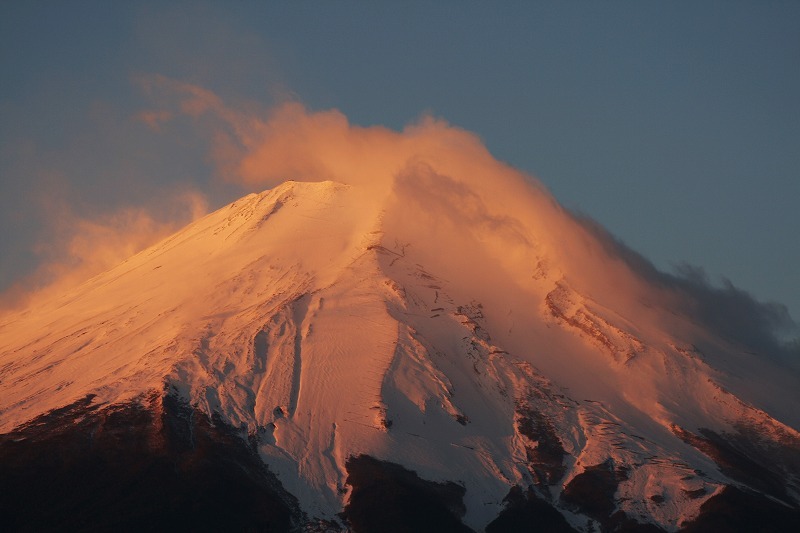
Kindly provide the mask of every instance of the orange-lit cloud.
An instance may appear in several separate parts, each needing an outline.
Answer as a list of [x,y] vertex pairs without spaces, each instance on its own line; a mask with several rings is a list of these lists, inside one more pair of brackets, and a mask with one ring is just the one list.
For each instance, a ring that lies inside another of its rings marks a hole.
[[143,111],[135,115],[135,119],[147,125],[151,129],[157,132],[161,130],[161,124],[167,122],[172,119],[173,115],[171,112],[164,110],[158,111]]
[[[614,299],[635,298],[634,293],[642,288],[631,276],[625,261],[606,253],[606,249],[569,214],[565,212],[537,180],[494,158],[477,135],[427,115],[398,131],[380,126],[352,125],[344,114],[336,110],[312,111],[292,100],[268,110],[243,110],[228,105],[215,94],[203,88],[155,75],[140,82],[158,101],[210,130],[212,157],[220,178],[256,192],[288,180],[311,181],[329,180],[360,186],[368,203],[387,203],[386,224],[408,224],[411,210],[421,218],[433,209],[462,225],[484,248],[492,248],[502,259],[505,274],[528,280],[538,257],[548,256],[553,277],[568,275],[589,287],[601,287]],[[466,253],[466,249],[451,249],[452,254]],[[462,247],[472,247],[473,242],[463,242]],[[404,212],[392,217],[391,210]],[[620,287],[627,283],[630,287],[624,291]]]
[[32,272],[11,286],[0,295],[0,311],[9,311],[43,301],[112,267],[141,250],[176,231],[186,224],[206,213],[207,205],[204,196],[195,191],[185,191],[177,194],[171,199],[169,213],[160,213],[161,209],[138,207],[128,207],[93,218],[78,217],[62,200],[47,199],[43,201],[50,228],[46,238],[35,245],[35,252],[41,259],[40,265]]
[[[630,317],[649,312],[652,305],[669,311],[663,316],[681,313],[725,336],[747,345],[776,349],[775,328],[794,325],[783,310],[756,302],[745,293],[731,288],[723,290],[662,273],[595,224],[565,211],[537,180],[494,158],[477,135],[427,115],[399,131],[380,126],[355,126],[338,110],[312,111],[296,101],[287,101],[268,110],[253,104],[231,106],[210,90],[161,76],[143,76],[138,81],[155,105],[134,117],[156,131],[164,131],[168,122],[189,119],[209,140],[208,156],[221,180],[249,191],[261,191],[288,180],[309,181],[331,180],[354,185],[362,192],[365,205],[381,206],[382,230],[415,239],[417,249],[426,248],[430,262],[453,278],[481,284],[483,279],[502,278],[509,286],[509,294],[526,295],[533,306],[542,295],[526,294],[533,286],[532,278],[555,284],[565,279],[577,290]],[[157,217],[151,209],[132,208],[94,219],[79,218],[64,208],[53,226],[65,228],[60,239],[47,240],[51,247],[42,249],[44,264],[3,296],[0,307],[8,307],[10,302],[43,297],[107,268],[182,226],[205,208],[190,208],[203,203],[183,198],[184,216]]]
[[[271,187],[286,180],[331,180],[358,185],[376,195],[394,196],[396,226],[419,223],[431,210],[437,210],[436,220],[450,219],[473,237],[463,242],[438,244],[438,251],[475,259],[474,244],[494,249],[501,261],[483,265],[480,274],[473,263],[471,275],[496,275],[500,268],[504,275],[522,280],[545,264],[553,280],[565,275],[573,285],[615,308],[638,309],[642,301],[688,315],[710,329],[753,348],[775,352],[781,350],[774,331],[796,327],[782,306],[759,303],[746,293],[732,287],[717,288],[659,272],[643,258],[623,246],[610,244],[613,237],[561,208],[537,180],[495,159],[476,135],[427,115],[398,132],[381,126],[353,126],[339,110],[311,111],[293,100],[265,112],[246,113],[230,108],[214,94],[201,88],[160,77],[149,81],[177,98],[180,111],[196,119],[214,119],[216,123],[211,152],[221,178],[255,190]],[[719,316],[733,317],[729,320],[718,320]],[[548,259],[537,266],[540,257]]]
[[[287,180],[310,181],[329,180],[356,185],[369,193],[368,202],[380,203],[391,197],[403,196],[404,209],[417,209],[421,216],[433,209],[446,210],[451,220],[459,220],[487,246],[506,249],[502,255],[508,258],[508,268],[515,260],[527,269],[522,258],[535,262],[537,254],[555,257],[555,277],[567,272],[558,268],[559,263],[570,265],[571,275],[591,286],[604,286],[630,278],[629,270],[623,261],[605,254],[603,246],[569,214],[565,212],[537,180],[494,158],[476,135],[432,116],[425,116],[399,131],[380,126],[362,126],[351,124],[345,115],[336,110],[311,111],[298,102],[288,101],[269,110],[242,110],[228,105],[210,90],[160,76],[151,76],[140,79],[141,86],[159,103],[188,117],[210,130],[212,158],[222,179],[256,191],[272,187]],[[518,273],[521,279],[528,276],[527,271]]]
[[[399,132],[380,126],[363,127],[350,124],[345,115],[336,110],[311,112],[298,102],[288,101],[264,112],[242,111],[228,106],[217,96],[206,89],[160,76],[150,76],[139,79],[140,85],[161,103],[198,120],[213,121],[213,143],[212,152],[222,177],[251,187],[270,187],[287,180],[334,180],[347,183],[390,185],[396,175],[411,161],[436,162],[436,166],[463,164],[466,157],[479,167],[498,164],[474,134],[427,116]],[[148,116],[160,116],[161,111],[148,111]]]

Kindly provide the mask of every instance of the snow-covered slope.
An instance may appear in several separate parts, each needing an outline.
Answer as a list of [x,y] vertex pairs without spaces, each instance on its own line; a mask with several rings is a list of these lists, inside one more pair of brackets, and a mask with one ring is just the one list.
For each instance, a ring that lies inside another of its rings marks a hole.
[[[0,432],[8,432],[38,416],[93,394],[97,405],[132,401],[154,390],[175,391],[194,406],[241,431],[308,516],[333,520],[349,501],[348,459],[364,455],[399,464],[430,481],[452,481],[464,487],[465,524],[480,531],[502,512],[511,487],[532,487],[537,497],[556,507],[574,528],[588,529],[594,521],[613,529],[623,517],[673,531],[697,517],[703,505],[729,485],[746,487],[790,508],[800,504],[800,399],[797,377],[706,332],[677,310],[676,295],[641,279],[542,192],[529,187],[476,191],[422,166],[399,176],[390,192],[333,183],[290,183],[240,199],[41,307],[0,318]],[[599,479],[592,490],[605,493],[602,506],[587,500],[584,487]],[[752,468],[770,473],[765,482]]]

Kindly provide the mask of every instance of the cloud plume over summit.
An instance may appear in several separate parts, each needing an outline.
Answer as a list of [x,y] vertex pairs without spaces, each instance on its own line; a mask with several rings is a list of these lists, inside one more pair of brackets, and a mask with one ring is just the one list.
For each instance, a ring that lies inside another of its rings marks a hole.
[[[380,194],[404,192],[422,212],[437,210],[474,230],[483,226],[501,234],[517,236],[504,244],[514,256],[519,243],[543,249],[560,249],[574,277],[591,279],[591,285],[606,284],[623,293],[649,292],[664,305],[686,314],[719,334],[758,352],[778,354],[789,360],[796,356],[778,337],[798,330],[784,306],[760,302],[728,282],[720,288],[683,270],[670,274],[659,271],[646,259],[623,244],[596,223],[564,211],[537,180],[495,159],[476,135],[428,115],[398,131],[379,126],[364,127],[352,124],[339,110],[311,111],[298,102],[288,101],[260,115],[233,110],[211,93],[199,88],[158,77],[156,84],[174,94],[182,111],[197,120],[212,118],[217,124],[212,151],[220,176],[251,188],[270,187],[287,179],[316,181],[326,179],[369,187]],[[632,286],[625,271],[631,271],[640,282]],[[583,264],[602,265],[601,271],[581,268]]]
[[[288,180],[305,181],[329,180],[353,185],[362,190],[364,204],[385,204],[384,223],[400,227],[421,224],[419,230],[435,236],[437,223],[459,224],[466,236],[462,240],[433,245],[485,276],[495,271],[521,285],[534,274],[597,292],[596,298],[614,302],[647,300],[679,313],[752,350],[789,356],[776,334],[796,327],[783,306],[761,303],[732,285],[717,289],[698,277],[661,273],[650,262],[621,243],[594,222],[564,210],[536,179],[494,158],[478,136],[427,114],[399,131],[384,127],[354,125],[338,110],[313,111],[291,99],[267,109],[252,103],[231,105],[206,88],[161,76],[140,76],[137,81],[154,105],[132,117],[158,135],[181,135],[190,129],[204,138],[207,162],[213,166],[217,182],[237,186],[241,192],[257,192]],[[6,293],[4,301],[20,300],[33,280],[47,278],[57,287],[65,287],[93,274],[162,237],[189,220],[183,215],[175,220],[157,223],[145,212],[126,205],[117,215],[107,213],[95,220],[65,219],[74,230],[31,278]],[[491,257],[504,257],[500,262],[481,262],[478,249],[493,249]]]

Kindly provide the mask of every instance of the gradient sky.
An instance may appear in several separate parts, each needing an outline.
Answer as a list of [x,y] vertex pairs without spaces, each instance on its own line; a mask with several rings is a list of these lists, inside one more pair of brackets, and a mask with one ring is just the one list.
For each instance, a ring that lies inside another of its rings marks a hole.
[[[761,300],[784,302],[795,319],[800,318],[800,96],[800,2],[434,2],[27,2],[11,0],[0,5],[0,291],[37,267],[61,236],[54,212],[64,209],[88,219],[133,206],[155,206],[165,190],[195,189],[205,193],[213,209],[247,192],[216,180],[205,133],[188,127],[158,132],[135,117],[157,106],[137,80],[154,74],[207,88],[232,105],[265,108],[291,97],[314,110],[338,108],[356,125],[382,124],[397,130],[427,112],[478,134],[495,156],[539,178],[567,208],[587,214],[665,271],[683,262],[703,267],[715,283],[723,276]],[[169,208],[158,207],[167,219]]]

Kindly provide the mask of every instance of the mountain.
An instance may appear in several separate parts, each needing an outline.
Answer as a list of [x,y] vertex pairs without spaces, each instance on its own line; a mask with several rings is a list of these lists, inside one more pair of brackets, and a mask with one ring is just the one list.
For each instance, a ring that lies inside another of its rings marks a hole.
[[796,372],[712,331],[695,318],[682,292],[646,279],[535,185],[483,183],[469,186],[420,164],[399,175],[390,190],[329,182],[292,182],[237,200],[48,303],[0,318],[0,503],[5,529],[113,529],[435,531],[800,531],[800,380]]

